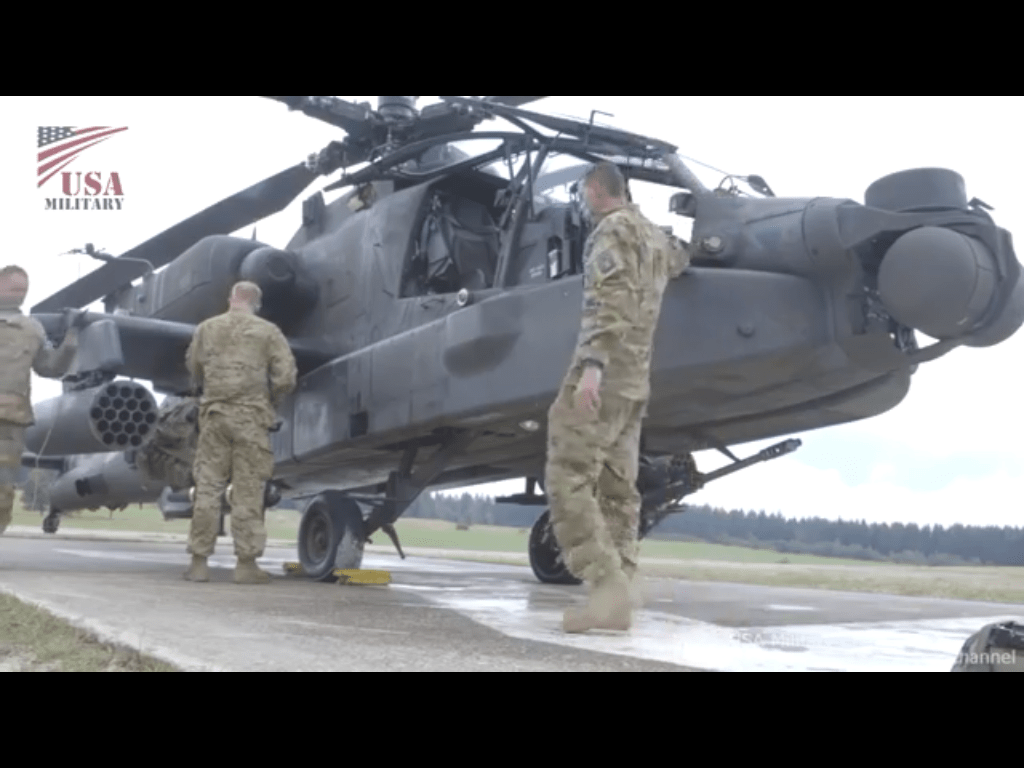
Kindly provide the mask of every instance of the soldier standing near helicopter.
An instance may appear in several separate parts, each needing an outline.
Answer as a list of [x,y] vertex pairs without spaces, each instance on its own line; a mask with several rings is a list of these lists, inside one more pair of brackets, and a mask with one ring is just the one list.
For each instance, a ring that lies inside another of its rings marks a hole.
[[196,493],[190,536],[192,564],[184,579],[201,583],[209,580],[208,558],[214,551],[220,513],[220,497],[230,479],[232,485],[231,528],[238,560],[234,576],[238,584],[266,584],[272,578],[255,564],[265,551],[266,533],[262,518],[265,484],[273,475],[274,459],[268,434],[276,419],[276,405],[296,387],[297,370],[295,358],[282,332],[273,324],[257,316],[263,293],[251,282],[239,282],[231,290],[229,311],[199,324],[186,355],[187,369],[203,392],[200,404],[198,442],[194,462]]
[[31,373],[48,378],[57,378],[67,373],[74,358],[78,343],[78,332],[86,323],[84,311],[72,310],[66,313],[66,335],[58,350],[48,348],[44,329],[36,320],[23,314],[21,308],[29,289],[29,275],[20,267],[11,265],[0,270],[0,535],[11,524],[16,485],[21,464],[26,429],[34,420],[31,398]]
[[638,531],[641,500],[636,487],[641,427],[650,394],[649,371],[654,336],[666,284],[686,271],[690,260],[686,247],[653,224],[628,199],[627,183],[617,166],[604,162],[589,169],[581,183],[584,201],[595,226],[584,251],[584,305],[579,343],[558,397],[549,412],[547,464],[544,487],[551,503],[551,524],[568,569],[592,588],[586,608],[566,610],[563,627],[568,634],[596,629],[628,630],[632,624],[630,586],[638,567]]

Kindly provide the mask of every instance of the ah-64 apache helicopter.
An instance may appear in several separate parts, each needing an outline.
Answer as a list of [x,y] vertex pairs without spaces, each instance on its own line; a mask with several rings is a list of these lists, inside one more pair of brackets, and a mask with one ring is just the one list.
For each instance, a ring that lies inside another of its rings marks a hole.
[[[577,195],[559,202],[551,191],[578,180],[586,164],[608,158],[631,179],[671,188],[670,211],[692,221],[692,269],[667,287],[652,363],[652,397],[643,438],[639,481],[642,537],[709,481],[795,450],[801,442],[789,440],[743,461],[729,447],[866,419],[891,410],[906,397],[915,367],[961,346],[990,347],[1010,338],[1024,323],[1024,286],[1009,234],[994,225],[983,202],[967,199],[963,178],[949,170],[919,169],[890,175],[868,188],[864,205],[845,199],[778,199],[759,176],[744,179],[755,195],[733,183],[707,189],[666,142],[592,124],[525,111],[524,104],[544,97],[448,97],[418,112],[415,97],[380,96],[377,110],[331,97],[269,96],[348,133],[318,155],[188,219],[117,259],[89,250],[108,263],[32,308],[55,342],[65,332],[67,312],[104,298],[106,314],[91,313],[62,396],[36,406],[37,424],[28,431],[25,464],[59,470],[43,530],[56,531],[61,512],[158,501],[166,519],[191,517],[196,407],[183,357],[197,323],[224,311],[230,286],[241,278],[264,289],[262,316],[277,324],[289,339],[300,367],[299,387],[281,408],[272,443],[277,467],[264,499],[269,508],[284,498],[307,498],[297,541],[301,565],[310,579],[332,581],[337,570],[360,567],[365,541],[381,530],[402,550],[393,526],[422,492],[526,478],[525,493],[500,501],[544,507],[545,419],[575,347],[582,304],[582,252],[590,229]],[[285,208],[319,176],[347,171],[324,191],[351,189],[328,206],[319,192],[304,202],[301,228],[283,249],[229,235]],[[545,511],[533,528],[528,548],[535,575],[546,583],[576,583],[561,558]],[[705,476],[698,472],[691,454],[711,448],[725,453],[734,463]],[[499,143],[494,150],[471,157],[452,145],[483,138]],[[490,119],[504,119],[514,130],[473,131]],[[145,380],[167,397],[159,408],[150,392],[130,380]],[[574,158],[575,166],[551,170],[555,156]],[[937,341],[920,349],[915,331]]]

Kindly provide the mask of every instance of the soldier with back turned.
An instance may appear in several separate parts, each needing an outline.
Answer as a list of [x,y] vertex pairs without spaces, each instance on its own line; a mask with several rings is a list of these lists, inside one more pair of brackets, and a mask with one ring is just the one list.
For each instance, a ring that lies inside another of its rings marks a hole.
[[191,582],[209,581],[208,557],[213,554],[219,525],[222,494],[230,480],[231,529],[237,558],[235,581],[240,584],[262,584],[270,581],[270,576],[258,568],[255,561],[262,556],[267,541],[263,513],[266,484],[273,475],[274,461],[269,434],[276,421],[276,407],[296,386],[297,364],[286,339],[277,326],[257,316],[262,297],[259,286],[243,281],[232,288],[229,312],[205,321],[197,329],[187,353],[187,366],[197,386],[201,388],[198,443],[193,469],[197,489],[189,541],[193,564],[184,577]]

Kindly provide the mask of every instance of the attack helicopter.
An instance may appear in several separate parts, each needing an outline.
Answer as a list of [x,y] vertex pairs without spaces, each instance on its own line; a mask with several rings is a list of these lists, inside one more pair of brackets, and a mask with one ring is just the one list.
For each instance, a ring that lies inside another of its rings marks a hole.
[[[394,525],[422,493],[524,478],[524,493],[498,500],[543,509],[529,537],[530,562],[540,582],[575,585],[553,537],[544,492],[545,420],[576,344],[582,304],[584,246],[591,226],[577,193],[561,201],[551,191],[577,182],[588,163],[615,162],[629,180],[666,188],[671,212],[690,225],[691,269],[667,287],[652,359],[652,393],[643,435],[637,487],[643,499],[639,532],[642,539],[707,483],[799,449],[791,438],[744,460],[732,452],[738,446],[872,418],[900,405],[919,366],[961,347],[992,347],[1009,339],[1024,323],[1024,283],[1009,233],[995,225],[983,201],[967,198],[965,180],[953,170],[926,168],[897,172],[870,185],[863,199],[782,199],[756,175],[706,188],[668,142],[588,122],[523,109],[541,97],[438,97],[441,101],[418,111],[415,96],[380,96],[377,108],[326,96],[265,96],[346,133],[320,153],[182,222],[117,258],[88,247],[85,251],[106,263],[31,309],[56,344],[81,310],[102,298],[105,312],[87,312],[75,363],[59,397],[39,404],[22,463],[58,471],[43,528],[54,533],[64,512],[157,501],[166,519],[191,518],[194,495],[191,462],[197,440],[197,396],[183,363],[196,324],[225,310],[229,288],[240,279],[256,282],[265,294],[260,314],[285,332],[300,368],[298,390],[281,405],[272,437],[275,469],[264,498],[268,509],[286,498],[303,501],[298,556],[307,577],[329,583],[344,569],[358,568],[370,538],[384,532],[404,558]],[[290,205],[317,179],[341,171],[340,178],[303,201],[301,224],[284,247],[231,235]],[[716,449],[733,462],[714,472],[700,474],[692,454]],[[455,145],[484,138],[497,147],[470,155]],[[505,130],[476,130],[494,120],[511,126]],[[141,380],[166,397],[160,405]],[[323,192],[344,191],[328,205]],[[230,513],[230,485],[221,502]],[[554,158],[572,161],[554,170]]]

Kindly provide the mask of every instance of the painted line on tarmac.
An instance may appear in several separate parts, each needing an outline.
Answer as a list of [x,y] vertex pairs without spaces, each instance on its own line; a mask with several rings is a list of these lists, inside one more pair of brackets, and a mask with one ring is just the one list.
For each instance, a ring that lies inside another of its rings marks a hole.
[[[191,557],[186,554],[176,555],[153,553],[134,553],[130,552],[59,548],[54,551],[60,554],[98,560],[109,560],[125,562],[133,562],[188,566]],[[216,554],[208,559],[208,565],[212,568],[232,570],[236,563],[236,557]],[[279,573],[288,560],[284,558],[261,558],[256,562],[265,567],[276,567]]]
[[776,612],[820,612],[820,609],[814,607],[804,606],[778,605],[765,605],[765,610]]
[[[421,559],[410,557],[403,561],[396,558],[373,556],[364,556],[363,568],[396,572],[412,572],[430,575],[450,574],[455,575],[465,574],[470,571],[491,573],[497,575],[517,574],[523,569],[517,569],[513,566],[479,563],[445,563],[430,559]],[[131,550],[91,549],[71,547],[59,547],[53,551],[59,554],[96,560],[103,560],[188,566],[191,557],[185,553],[178,555],[167,553],[137,552]],[[275,575],[282,575],[284,564],[295,561],[295,557],[265,557],[257,559],[258,564],[273,571]],[[215,554],[207,560],[210,567],[221,569],[231,569],[235,567],[236,559],[233,555]]]

